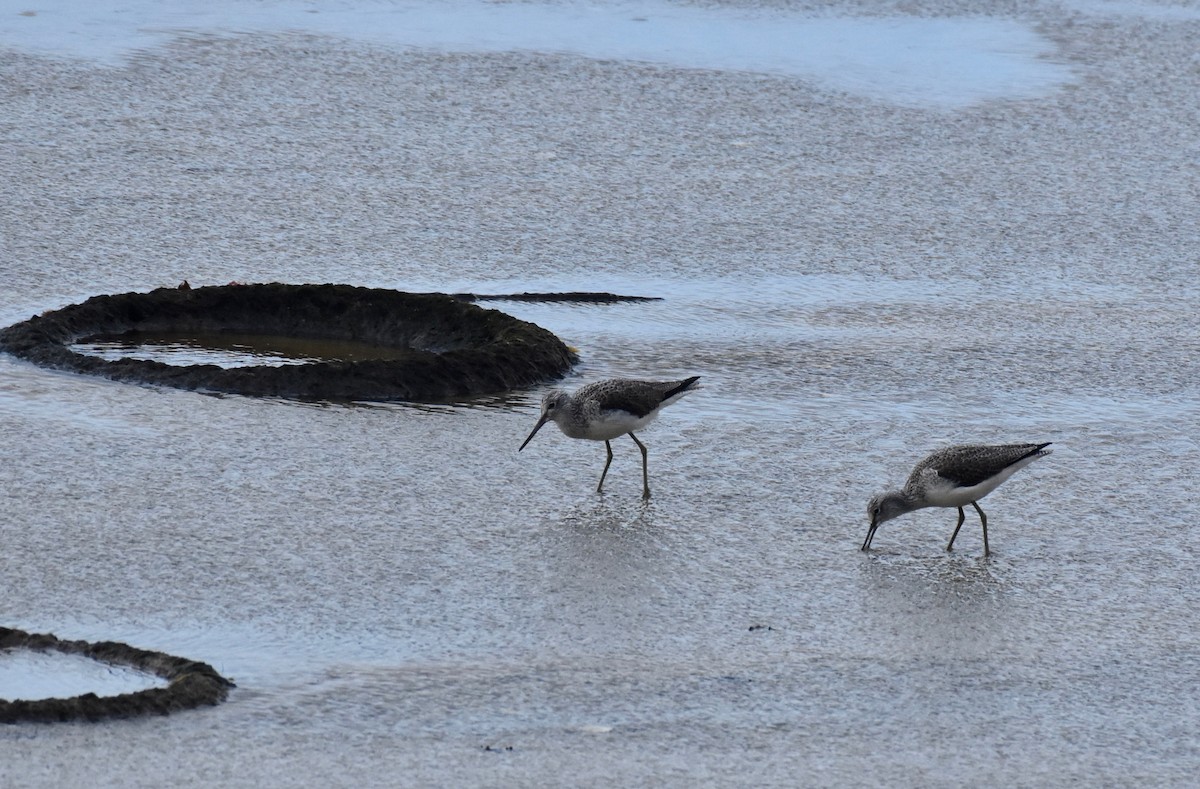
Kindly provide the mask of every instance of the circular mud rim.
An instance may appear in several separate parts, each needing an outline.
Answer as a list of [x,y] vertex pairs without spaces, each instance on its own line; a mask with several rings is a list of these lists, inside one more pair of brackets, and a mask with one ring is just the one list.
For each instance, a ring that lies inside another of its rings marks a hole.
[[32,634],[19,630],[0,627],[0,650],[24,649],[82,655],[104,663],[130,667],[166,679],[169,684],[164,688],[153,688],[138,692],[102,697],[89,693],[74,697],[11,701],[0,699],[0,723],[86,721],[90,722],[147,715],[167,715],[173,712],[218,704],[226,699],[229,688],[237,687],[207,664],[165,654],[136,648],[117,642],[64,641],[51,634]]
[[[506,392],[563,376],[575,361],[573,353],[552,333],[534,324],[442,294],[418,294],[341,285],[294,285],[274,283],[186,288],[162,288],[150,292],[103,295],[31,318],[0,331],[0,349],[42,366],[107,377],[114,380],[147,383],[208,392],[320,400],[383,400],[436,401]],[[236,332],[314,339],[359,341],[405,351],[397,359],[225,368],[210,364],[182,366],[129,358],[111,361],[71,350],[70,345],[89,336],[158,331]]]

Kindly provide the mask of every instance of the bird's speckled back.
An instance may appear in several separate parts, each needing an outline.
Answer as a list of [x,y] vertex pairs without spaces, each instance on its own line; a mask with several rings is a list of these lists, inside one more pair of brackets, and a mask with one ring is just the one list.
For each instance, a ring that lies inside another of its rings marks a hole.
[[905,485],[905,492],[920,491],[925,485],[926,471],[932,469],[941,477],[964,487],[974,486],[995,475],[1004,469],[1026,458],[1049,454],[1045,444],[1022,443],[1005,445],[962,445],[947,447],[932,453],[915,466]]

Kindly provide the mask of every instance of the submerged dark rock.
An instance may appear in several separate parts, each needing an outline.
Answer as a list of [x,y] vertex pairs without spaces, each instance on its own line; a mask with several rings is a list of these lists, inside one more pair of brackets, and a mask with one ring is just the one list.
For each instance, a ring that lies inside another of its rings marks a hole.
[[[418,294],[340,285],[293,285],[274,283],[159,289],[150,292],[95,296],[84,302],[51,311],[0,331],[0,349],[40,365],[129,381],[211,392],[307,399],[436,401],[508,391],[562,376],[575,360],[571,351],[551,332],[498,311],[485,309],[444,294]],[[303,338],[356,341],[405,350],[399,358],[348,362],[334,361],[292,365],[227,368],[209,364],[182,366],[129,358],[111,361],[73,351],[70,345],[88,336],[157,331],[235,332]]]
[[130,667],[168,680],[168,687],[104,697],[89,693],[74,697],[11,701],[0,699],[0,723],[82,721],[97,721],[146,715],[165,715],[182,710],[215,705],[225,700],[229,689],[236,686],[207,664],[110,641],[95,642],[61,640],[51,634],[32,634],[19,630],[0,627],[0,650],[22,649],[82,655],[104,663]]

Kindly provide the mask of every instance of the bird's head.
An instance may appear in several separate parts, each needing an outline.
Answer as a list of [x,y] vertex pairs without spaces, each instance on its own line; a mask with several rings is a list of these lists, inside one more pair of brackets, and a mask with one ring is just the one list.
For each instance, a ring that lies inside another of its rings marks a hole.
[[561,390],[551,390],[544,395],[541,402],[541,412],[539,418],[532,431],[521,445],[518,451],[523,450],[547,421],[556,421],[563,412],[570,398],[568,394]]
[[872,497],[867,506],[867,511],[871,525],[875,527],[908,511],[905,500],[901,492],[897,490],[889,490]]
[[872,497],[867,506],[867,512],[869,519],[869,530],[862,546],[862,551],[868,549],[876,531],[882,523],[903,514],[911,509],[900,490],[889,490]]

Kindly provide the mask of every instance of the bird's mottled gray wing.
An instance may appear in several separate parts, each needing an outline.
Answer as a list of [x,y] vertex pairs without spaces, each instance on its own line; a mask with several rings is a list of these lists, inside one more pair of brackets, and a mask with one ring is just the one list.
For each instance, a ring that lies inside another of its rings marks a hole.
[[676,394],[683,382],[675,381],[663,382],[626,379],[610,379],[585,386],[576,393],[575,398],[581,401],[591,400],[595,402],[599,410],[623,410],[639,417],[645,417],[661,405],[670,394]]
[[1048,444],[981,445],[962,445],[945,448],[934,452],[917,464],[909,478],[909,485],[918,485],[923,475],[930,469],[936,471],[939,476],[961,487],[970,487],[978,484],[1000,472],[1005,468],[1027,457],[1040,454]]

